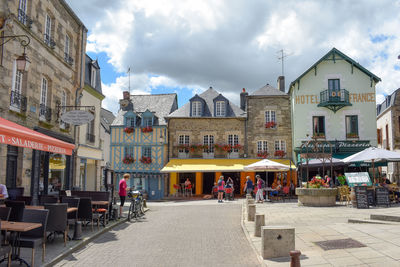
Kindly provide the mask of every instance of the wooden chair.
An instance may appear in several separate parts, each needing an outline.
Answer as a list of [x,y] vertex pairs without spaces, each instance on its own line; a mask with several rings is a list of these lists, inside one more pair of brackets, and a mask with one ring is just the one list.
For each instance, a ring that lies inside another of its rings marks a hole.
[[339,197],[339,201],[343,203],[344,203],[345,200],[348,206],[349,203],[350,204],[351,199],[350,198],[350,191],[348,186],[340,186],[339,188],[338,186]]

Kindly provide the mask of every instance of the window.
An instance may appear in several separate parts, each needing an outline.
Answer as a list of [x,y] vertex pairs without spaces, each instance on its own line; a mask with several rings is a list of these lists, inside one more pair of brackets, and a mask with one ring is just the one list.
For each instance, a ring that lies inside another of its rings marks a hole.
[[87,141],[94,143],[95,141],[95,115],[93,112],[92,114],[94,118],[94,119],[90,121],[87,125]]
[[18,16],[18,20],[25,25],[27,21],[26,13],[27,5],[26,0],[20,0],[19,3]]
[[201,117],[202,113],[202,106],[200,101],[193,101],[192,104],[192,117]]
[[286,152],[286,144],[284,140],[278,140],[276,141],[275,142],[275,151],[282,151]]
[[358,116],[354,115],[350,116],[346,116],[346,137],[349,138],[353,138],[358,137]]
[[[178,145],[189,145],[189,135],[179,135]],[[185,152],[187,153],[188,151],[184,149],[179,149],[180,154],[181,153]]]
[[[231,135],[228,135],[228,145],[232,146],[232,147],[239,144],[238,139],[238,135],[233,134],[229,134]],[[236,148],[231,150],[233,151],[231,152],[237,152],[240,150]]]
[[134,147],[132,146],[128,146],[124,147],[124,157],[130,156],[133,157],[134,153]]
[[40,101],[40,105],[46,106],[47,104],[47,98],[48,84],[47,79],[43,78],[42,79],[41,96]]
[[314,116],[313,119],[313,135],[316,136],[324,137],[325,135],[325,120],[324,116]]
[[[61,100],[61,115],[66,112],[66,108],[65,107],[67,104],[67,95],[65,91],[65,90],[62,91]],[[64,123],[61,119],[60,121],[60,128],[65,129],[65,121]]]
[[143,146],[142,155],[142,156],[146,157],[151,158],[152,154],[151,156],[152,153],[150,152],[152,151],[151,147],[147,146],[145,146],[144,148]]
[[16,93],[21,94],[22,90],[21,87],[22,89],[22,83],[23,73],[21,71],[17,70],[15,76],[15,82],[13,90]]
[[[14,62],[13,69],[13,75],[11,95],[10,102],[10,107],[16,108],[16,111],[20,111],[24,104],[24,99],[25,99],[22,95],[23,72],[17,70],[16,63],[17,62]],[[26,100],[25,103],[26,105]]]
[[267,128],[276,128],[276,112],[271,110],[267,110],[266,112],[265,110],[265,121],[266,125],[268,124],[272,124]]
[[225,102],[226,101],[217,101],[216,104],[216,116],[220,117],[224,117],[226,113]]
[[91,85],[94,89],[96,86],[96,69],[93,65],[91,68]]
[[48,45],[50,46],[51,44],[51,29],[52,25],[51,18],[48,14],[46,14],[45,29],[44,38],[44,42]]
[[378,144],[382,144],[382,129],[377,129],[377,142]]
[[133,117],[126,117],[126,126],[129,127],[135,127],[135,118]]
[[266,141],[258,141],[257,144],[257,153],[259,154],[264,152],[268,152],[268,142]]
[[387,146],[383,148],[387,149],[390,149],[389,140],[389,131],[388,124],[386,124],[385,129],[386,142],[387,143],[383,144]]
[[144,127],[153,126],[153,118],[149,117],[145,118],[143,118],[143,125]]
[[204,153],[214,153],[214,136],[212,135],[204,135],[203,140],[203,145],[207,145],[208,147],[208,149],[204,149]]

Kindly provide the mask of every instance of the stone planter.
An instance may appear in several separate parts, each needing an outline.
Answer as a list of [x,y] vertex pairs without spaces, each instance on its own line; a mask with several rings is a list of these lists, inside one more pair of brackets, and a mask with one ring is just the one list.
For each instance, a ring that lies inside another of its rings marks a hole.
[[336,197],[338,192],[337,188],[296,188],[296,194],[298,197],[298,204],[301,205],[307,206],[322,207],[335,206],[336,202]]

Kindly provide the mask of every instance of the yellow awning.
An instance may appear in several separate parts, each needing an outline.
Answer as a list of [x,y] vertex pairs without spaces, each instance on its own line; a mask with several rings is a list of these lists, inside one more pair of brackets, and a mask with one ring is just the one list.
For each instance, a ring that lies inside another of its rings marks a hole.
[[[171,159],[164,167],[161,171],[165,173],[174,172],[239,172],[244,171],[243,167],[250,164],[260,161],[260,159],[246,159],[242,158],[236,159],[196,159],[190,158],[192,159]],[[288,165],[290,165],[290,160],[284,159],[270,159],[273,161]],[[292,169],[296,169],[295,165],[292,162]]]

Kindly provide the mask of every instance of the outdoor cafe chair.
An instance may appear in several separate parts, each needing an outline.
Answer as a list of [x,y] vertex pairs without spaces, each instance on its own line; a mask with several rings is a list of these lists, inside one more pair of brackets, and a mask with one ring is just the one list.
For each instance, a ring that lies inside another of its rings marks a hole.
[[67,237],[68,237],[67,211],[68,205],[65,203],[48,203],[44,204],[45,209],[49,210],[49,212],[46,232],[50,232],[51,233],[47,236],[47,240],[53,236],[53,241],[56,235],[57,234],[62,233],[64,237],[64,246],[66,246]]
[[49,211],[45,209],[39,210],[27,209],[24,213],[22,221],[25,222],[37,223],[41,223],[42,225],[41,227],[22,233],[21,234],[19,240],[19,247],[26,248],[32,248],[32,262],[31,266],[34,267],[34,256],[36,247],[42,245],[42,262],[44,262],[45,253],[46,245],[46,231]]
[[9,207],[0,207],[0,220],[8,221],[10,216],[11,210],[11,208]]
[[[0,255],[4,256],[7,255],[8,255],[8,267],[12,266],[11,265],[11,246],[9,244],[5,244],[3,235],[0,235]],[[0,229],[1,227],[1,220],[0,222]]]
[[40,204],[43,205],[47,203],[58,203],[58,198],[54,196],[52,196],[44,195],[40,197]]
[[25,203],[25,205],[31,205],[32,201],[32,197],[30,196],[17,196],[16,199],[16,201],[24,201]]
[[7,188],[8,193],[10,201],[11,200],[16,200],[17,197],[22,196],[23,196],[24,192],[24,187],[18,187],[16,188]]
[[91,223],[91,229],[93,232],[93,224],[94,220],[98,220],[99,218],[99,214],[94,214],[93,212],[91,198],[87,197],[83,198],[80,198],[80,200],[78,210],[78,219],[84,222],[83,225],[86,226],[87,226],[88,223]]
[[[75,207],[79,209],[79,206],[80,198],[70,197],[62,197],[61,202],[62,203],[67,203],[68,205],[68,207]],[[79,212],[76,211],[68,213],[68,222],[73,224],[77,221],[78,213]]]
[[349,204],[351,199],[350,198],[350,191],[348,186],[340,186],[338,187],[339,197],[339,201],[344,203],[346,201],[347,204]]
[[6,207],[7,207],[11,208],[11,212],[9,217],[9,221],[22,221],[23,216],[25,208],[25,202],[21,201],[16,201],[6,200],[5,203]]

